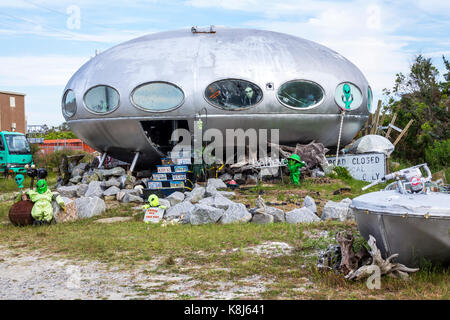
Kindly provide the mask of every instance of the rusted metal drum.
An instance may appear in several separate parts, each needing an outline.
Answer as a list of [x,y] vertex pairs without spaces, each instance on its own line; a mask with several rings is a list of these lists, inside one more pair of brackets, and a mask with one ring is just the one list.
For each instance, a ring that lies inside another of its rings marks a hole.
[[12,224],[19,226],[32,225],[34,220],[31,215],[31,211],[33,207],[34,203],[32,201],[28,200],[22,200],[12,205],[9,212],[9,218]]

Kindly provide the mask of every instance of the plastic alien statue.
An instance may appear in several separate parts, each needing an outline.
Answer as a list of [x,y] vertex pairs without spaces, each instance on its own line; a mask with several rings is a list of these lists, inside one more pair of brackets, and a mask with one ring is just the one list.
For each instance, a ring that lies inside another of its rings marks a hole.
[[300,157],[296,154],[292,154],[290,158],[288,160],[288,170],[289,168],[291,182],[296,185],[299,185],[300,175],[300,169],[306,165],[306,163],[305,162],[300,160]]
[[[47,183],[43,178],[36,183],[36,190],[30,190],[26,193],[34,204],[31,213],[32,216],[35,220],[36,224],[40,224],[44,223],[48,224],[52,221],[53,217],[53,209],[52,205],[53,195],[51,191],[47,187]],[[65,210],[65,205],[63,199],[58,195],[55,199],[59,206]]]
[[245,94],[243,104],[246,105],[250,105],[252,104],[252,100],[254,95],[254,92],[252,88],[248,87],[245,90]]
[[350,110],[350,106],[353,101],[353,94],[351,93],[351,89],[349,85],[348,84],[344,84],[343,89],[343,93],[344,93],[341,97],[343,103],[345,104],[345,108],[346,110]]

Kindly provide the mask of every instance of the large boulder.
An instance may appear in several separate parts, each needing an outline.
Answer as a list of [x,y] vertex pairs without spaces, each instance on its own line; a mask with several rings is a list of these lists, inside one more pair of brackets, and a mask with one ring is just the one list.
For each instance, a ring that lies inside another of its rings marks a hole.
[[67,222],[74,221],[78,219],[78,215],[76,206],[74,201],[66,197],[62,197],[63,200],[65,204],[66,210],[64,210],[58,205],[56,201],[52,201],[53,213],[54,218],[57,223],[62,223]]
[[78,176],[75,176],[70,179],[69,182],[75,184],[79,184],[77,183],[81,182],[82,178],[79,174]]
[[205,189],[205,195],[206,197],[215,196],[213,195],[217,194],[217,189],[212,185],[207,185]]
[[166,198],[170,203],[171,206],[175,206],[175,205],[184,201],[185,195],[181,192],[177,191],[171,194],[167,197]]
[[216,193],[221,195],[229,199],[235,197],[236,195],[237,194],[233,191],[217,191]]
[[100,171],[105,179],[106,178],[113,176],[119,177],[125,175],[126,173],[125,169],[124,169],[121,167],[116,167],[111,169],[106,169],[100,170]]
[[320,218],[316,215],[309,209],[305,207],[295,209],[291,211],[286,213],[286,222],[293,224],[302,223],[308,223],[320,221]]
[[78,189],[76,193],[77,197],[80,197],[85,195],[87,191],[89,186],[87,185],[89,184],[79,184],[78,187]]
[[98,197],[95,196],[91,197],[81,197],[74,200],[77,212],[78,218],[82,219],[84,218],[88,218],[99,215],[106,210],[106,206],[104,200]]
[[325,205],[322,214],[321,219],[324,220],[330,219],[333,220],[345,221],[354,219],[354,217],[352,211],[349,207],[351,203],[351,199],[345,199],[340,202],[328,201]]
[[145,201],[142,198],[142,197],[129,193],[127,193],[123,196],[122,201],[124,203],[129,203],[131,202],[142,203]]
[[182,216],[186,217],[194,207],[194,206],[191,202],[187,201],[183,201],[183,202],[176,204],[168,209],[167,209],[165,213],[164,218],[168,220],[177,219],[181,218]]
[[121,189],[116,195],[116,200],[121,201],[122,201],[125,195],[130,194],[135,196],[139,196],[139,191],[135,189]]
[[83,176],[84,172],[88,169],[89,164],[87,163],[80,163],[73,168],[71,173],[72,177],[81,176]]
[[166,199],[159,199],[159,205],[162,206],[166,207],[166,209],[170,208],[171,206],[170,201]]
[[252,214],[248,212],[244,204],[239,203],[235,203],[232,205],[230,205],[223,215],[219,222],[222,224],[238,223],[243,222],[249,222],[252,218]]
[[186,200],[191,202],[192,203],[196,203],[203,199],[203,198],[205,195],[205,188],[200,186],[196,186],[190,193],[186,198]]
[[265,209],[265,213],[273,216],[274,218],[273,222],[284,222],[286,221],[285,216],[285,214],[283,210],[273,207],[266,207]]
[[216,189],[227,188],[226,184],[220,179],[210,178],[207,182],[207,187],[210,186],[214,187]]
[[119,188],[115,186],[112,186],[110,187],[106,190],[103,192],[103,196],[113,196],[118,195],[116,194],[121,191],[120,190]]
[[266,213],[259,213],[259,212],[254,214],[251,221],[252,223],[261,224],[269,224],[274,222],[274,216],[271,215]]
[[87,197],[102,197],[103,195],[103,190],[101,186],[101,182],[99,181],[91,181],[88,186],[88,188],[84,196]]
[[62,197],[73,198],[77,197],[77,192],[79,187],[76,185],[72,186],[61,186],[56,189],[56,190]]
[[198,225],[212,223],[217,223],[224,213],[224,210],[210,206],[201,204],[196,204],[190,213],[190,223],[193,225]]
[[211,206],[225,210],[226,210],[230,207],[229,206],[234,204],[236,203],[223,196],[219,194],[215,194],[215,195],[211,197],[205,198],[199,201],[199,204],[202,204]]
[[115,178],[114,177],[110,177],[108,180],[103,182],[102,184],[105,188],[109,188],[113,186],[120,188],[121,187],[121,183]]
[[307,196],[304,198],[303,207],[310,209],[313,213],[317,214],[317,208],[315,202],[313,198],[309,196]]

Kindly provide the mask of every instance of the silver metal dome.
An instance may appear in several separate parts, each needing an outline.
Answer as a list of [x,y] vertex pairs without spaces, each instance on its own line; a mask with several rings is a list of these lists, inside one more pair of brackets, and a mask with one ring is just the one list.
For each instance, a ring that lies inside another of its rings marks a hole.
[[[345,116],[342,137],[342,145],[350,142],[368,118],[368,82],[358,68],[338,53],[311,41],[280,33],[248,29],[217,28],[217,33],[193,33],[188,29],[151,34],[118,45],[94,57],[80,68],[72,77],[64,89],[63,96],[70,88],[76,95],[76,113],[68,118],[68,112],[62,113],[74,132],[89,145],[118,159],[129,161],[133,158],[133,152],[140,152],[139,164],[150,164],[158,160],[161,153],[152,141],[160,145],[162,140],[158,130],[171,125],[185,127],[193,133],[193,122],[196,116],[202,117],[204,129],[217,128],[221,130],[237,128],[280,129],[280,144],[306,143],[315,140],[327,146],[336,146],[341,113],[334,99],[336,87],[346,81],[359,88],[362,100],[360,106]],[[205,95],[206,88],[213,83],[224,79],[242,79],[255,85],[262,90],[262,99],[251,107],[238,110],[228,110],[214,106]],[[131,95],[138,86],[152,82],[172,84],[182,90],[184,97],[180,105],[167,111],[147,111],[134,105]],[[304,108],[292,108],[281,101],[277,94],[282,85],[292,80],[303,80],[318,85],[323,91],[323,97],[316,106]],[[116,90],[119,95],[116,107],[103,115],[86,108],[85,96],[89,89],[100,85],[108,86]]]

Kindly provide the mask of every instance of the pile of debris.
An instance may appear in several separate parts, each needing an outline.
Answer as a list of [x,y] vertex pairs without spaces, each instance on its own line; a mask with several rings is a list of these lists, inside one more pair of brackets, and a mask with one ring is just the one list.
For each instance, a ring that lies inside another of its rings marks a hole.
[[418,268],[409,268],[402,264],[391,261],[398,257],[398,254],[394,254],[384,259],[376,245],[376,240],[371,234],[367,243],[371,250],[368,250],[363,246],[355,253],[353,245],[355,239],[350,231],[342,231],[336,234],[336,240],[339,245],[330,245],[325,251],[321,252],[319,258],[317,266],[319,270],[333,270],[344,275],[346,279],[353,280],[360,280],[365,279],[373,275],[381,276],[386,274],[392,277],[399,277],[405,280],[409,278],[408,274],[418,271]]

